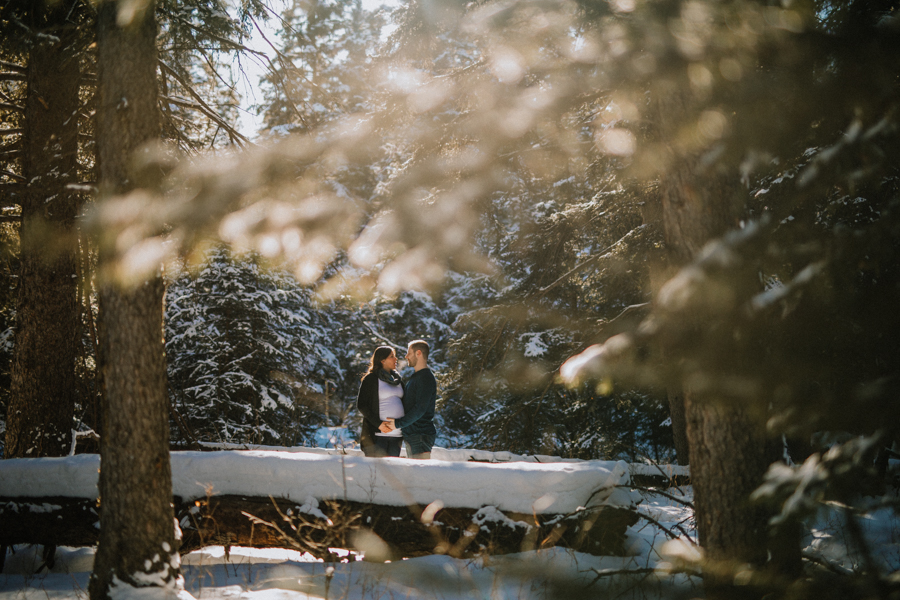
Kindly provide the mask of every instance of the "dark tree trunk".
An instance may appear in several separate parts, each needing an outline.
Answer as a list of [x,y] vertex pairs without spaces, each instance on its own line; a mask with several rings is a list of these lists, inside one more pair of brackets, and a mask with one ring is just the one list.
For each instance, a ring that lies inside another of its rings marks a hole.
[[[179,574],[172,502],[171,471],[168,446],[168,424],[163,326],[163,282],[158,277],[127,290],[105,280],[101,292],[101,364],[104,382],[100,480],[100,540],[89,588],[92,600],[108,599],[114,579],[133,586],[175,586]],[[101,3],[98,16],[98,72],[99,94],[97,134],[102,193],[106,196],[125,193],[135,187],[128,170],[134,151],[159,137],[159,118],[157,108],[155,2],[151,2],[128,24],[117,23],[118,2]]]
[[686,425],[687,422],[685,409],[684,394],[682,388],[674,386],[670,386],[667,390],[667,396],[669,408],[673,438],[676,454],[676,458],[679,465],[691,465],[688,439]]
[[[704,580],[709,598],[734,598],[735,591],[731,584],[734,578],[733,569],[741,564],[764,565],[767,559],[767,530],[768,512],[750,502],[750,495],[760,484],[769,463],[764,428],[764,420],[754,413],[712,398],[699,399],[689,392],[685,398],[688,437],[691,451],[691,478],[695,493],[695,514],[701,543],[710,568]],[[725,572],[722,580],[717,576],[721,568]]]
[[[689,449],[687,440],[686,423],[682,386],[673,384],[668,387],[666,391],[677,462],[681,465],[689,465]],[[673,264],[679,264],[668,256],[669,250],[667,245],[663,243],[662,248],[652,249],[648,254],[649,274],[649,280],[651,296],[655,297],[667,280],[674,274]],[[661,236],[665,230],[665,224],[663,216],[663,208],[660,194],[654,190],[647,193],[642,206],[642,216],[643,222],[651,227]]]
[[[727,398],[700,396],[686,388],[684,395],[687,440],[690,454],[691,478],[695,494],[695,511],[701,543],[704,549],[707,567],[704,582],[708,598],[735,598],[739,590],[755,594],[748,587],[738,588],[733,587],[734,573],[727,568],[745,563],[759,566],[765,563],[767,556],[767,514],[750,505],[750,495],[760,484],[769,462],[766,444],[764,406],[742,406]],[[673,163],[662,182],[661,191],[666,243],[671,259],[677,264],[684,264],[693,259],[706,243],[734,226],[742,201],[736,175],[729,177],[710,171],[703,172],[695,157],[676,156],[673,151]],[[663,139],[675,140],[682,120],[689,116],[685,94],[670,90],[659,95],[660,125]]]
[[6,434],[5,458],[65,455],[69,449],[73,424],[76,385],[75,366],[78,353],[77,319],[78,299],[76,258],[78,249],[73,223],[81,203],[79,195],[65,189],[65,185],[77,181],[77,148],[80,69],[78,53],[72,49],[72,40],[81,34],[76,30],[64,28],[71,7],[61,3],[51,7],[37,7],[32,13],[40,22],[31,25],[56,36],[40,38],[33,44],[28,59],[26,81],[27,90],[23,142],[23,171],[30,188],[22,198],[21,259],[16,302],[16,329],[11,372],[11,385]]

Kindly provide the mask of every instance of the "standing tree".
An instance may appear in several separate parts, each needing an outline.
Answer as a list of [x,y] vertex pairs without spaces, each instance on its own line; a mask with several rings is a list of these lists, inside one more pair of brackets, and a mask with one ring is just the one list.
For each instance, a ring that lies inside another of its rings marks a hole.
[[13,196],[21,207],[20,250],[14,350],[4,457],[61,456],[70,449],[77,392],[76,361],[80,353],[77,331],[78,301],[77,239],[74,223],[85,197],[78,191],[82,168],[78,162],[82,106],[82,65],[91,37],[83,26],[90,21],[90,10],[81,2],[39,2],[29,3],[13,2],[5,7],[7,28],[17,24],[18,31],[9,31],[7,51],[21,50],[26,59],[23,129],[17,151],[3,153],[20,159],[23,183]]
[[[104,279],[101,291],[101,366],[104,378],[103,412],[104,424],[101,443],[100,502],[100,540],[89,588],[92,600],[108,599],[117,586],[180,588],[182,584],[172,501],[165,358],[163,336],[163,281],[159,274],[129,285],[115,279],[111,259],[117,231],[101,242],[101,275]],[[98,87],[97,143],[100,165],[102,192],[108,202],[116,202],[112,197],[133,194],[122,202],[140,202],[139,189],[148,173],[139,171],[140,152],[159,139],[160,128],[157,99],[156,19],[153,1],[142,4],[109,1],[100,5],[98,19]]]

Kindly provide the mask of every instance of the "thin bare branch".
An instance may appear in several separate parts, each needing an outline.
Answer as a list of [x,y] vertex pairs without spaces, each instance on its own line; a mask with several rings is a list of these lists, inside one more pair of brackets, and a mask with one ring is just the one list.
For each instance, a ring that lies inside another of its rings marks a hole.
[[694,506],[691,502],[681,499],[655,488],[650,488],[628,484],[626,484],[615,486],[618,487],[631,489],[660,495],[689,508],[694,509]]

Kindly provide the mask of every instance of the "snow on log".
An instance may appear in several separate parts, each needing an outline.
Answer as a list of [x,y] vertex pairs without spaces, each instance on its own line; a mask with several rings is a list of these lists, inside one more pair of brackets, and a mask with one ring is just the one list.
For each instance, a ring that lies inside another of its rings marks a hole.
[[[392,557],[444,553],[460,556],[509,552],[560,544],[596,554],[622,554],[625,529],[637,519],[631,509],[636,497],[627,487],[630,467],[623,462],[504,463],[419,461],[324,454],[253,451],[173,452],[172,456],[173,488],[178,519],[184,535],[183,552],[209,545],[242,545],[260,547],[293,547],[326,558],[330,548],[357,548],[372,556]],[[80,455],[58,458],[0,460],[0,544],[23,543],[90,545],[96,540],[96,505],[99,456]]]
[[[492,451],[473,449],[447,449],[435,446],[432,450],[431,459],[448,462],[517,463],[521,462],[538,463],[573,463],[598,462],[574,458],[565,458],[548,455],[522,455],[507,451]],[[645,487],[672,487],[690,484],[690,472],[688,466],[638,463],[629,463],[628,467],[631,483]],[[355,456],[364,456],[362,452],[354,445],[331,448],[315,448],[303,446],[283,447],[249,444],[199,442],[200,449],[208,451],[236,450],[273,451],[296,453]]]

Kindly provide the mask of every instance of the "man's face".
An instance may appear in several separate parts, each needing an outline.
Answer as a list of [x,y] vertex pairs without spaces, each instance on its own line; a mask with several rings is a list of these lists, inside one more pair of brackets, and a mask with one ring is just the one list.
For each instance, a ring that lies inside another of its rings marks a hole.
[[408,348],[408,351],[405,357],[407,362],[409,366],[415,368],[417,361],[416,353],[414,352],[412,348]]

